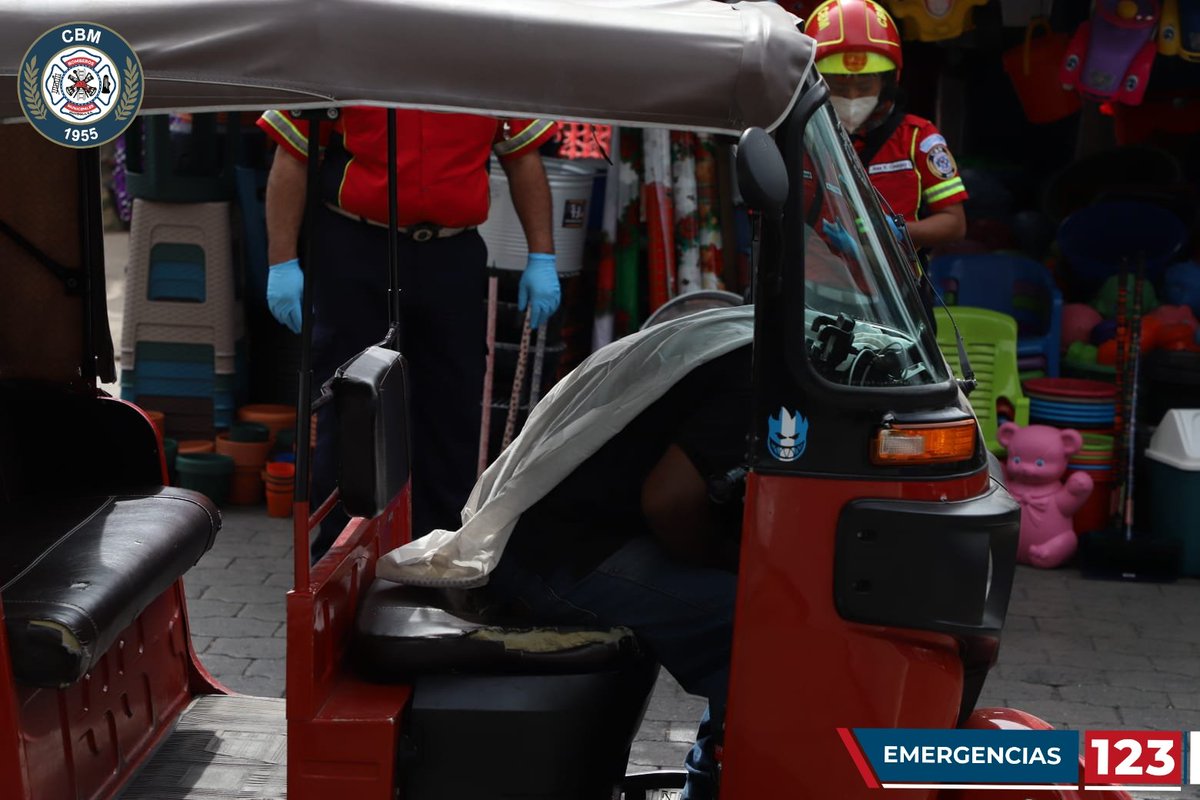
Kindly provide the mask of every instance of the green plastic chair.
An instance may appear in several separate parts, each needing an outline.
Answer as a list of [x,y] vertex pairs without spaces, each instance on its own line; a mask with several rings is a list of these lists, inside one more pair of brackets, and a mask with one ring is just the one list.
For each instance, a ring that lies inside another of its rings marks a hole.
[[[968,358],[978,384],[969,398],[980,425],[988,450],[997,455],[1004,455],[1005,449],[997,440],[997,401],[1005,398],[1014,408],[1014,422],[1022,426],[1029,425],[1029,399],[1023,396],[1017,366],[1017,324],[1014,318],[1002,313],[977,307],[955,306],[953,316],[963,339]],[[953,328],[945,308],[934,308],[938,343],[955,376],[963,377]]]

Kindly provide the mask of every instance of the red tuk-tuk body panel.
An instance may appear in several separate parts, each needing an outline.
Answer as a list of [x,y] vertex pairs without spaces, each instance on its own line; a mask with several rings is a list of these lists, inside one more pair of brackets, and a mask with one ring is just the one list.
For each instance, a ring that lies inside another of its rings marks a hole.
[[[1051,730],[1053,726],[1032,715],[1016,709],[1006,708],[977,709],[963,727],[973,729],[1028,730]],[[1073,787],[1066,787],[1055,790],[1033,790],[1022,793],[1022,800],[1107,800],[1131,800],[1128,794],[1120,790],[1080,790]],[[946,789],[938,793],[939,800],[990,800],[997,795],[994,791],[975,789]],[[1080,766],[1082,774],[1082,756]]]
[[[871,794],[837,733],[837,727],[955,727],[962,697],[963,669],[954,637],[943,634],[866,625],[844,621],[835,607],[834,588],[835,531],[842,508],[855,499],[960,500],[983,494],[989,480],[986,470],[962,478],[943,481],[866,482],[752,474],[748,483],[743,537],[721,792],[735,798],[768,796],[782,786],[791,794],[806,786],[812,791],[795,797],[851,799]],[[933,797],[932,790],[889,792],[901,800]],[[794,692],[779,692],[785,686],[795,686]]]
[[[146,608],[84,678],[61,689],[38,688],[7,681],[0,709],[5,741],[0,758],[0,773],[5,776],[5,796],[28,800],[97,800],[114,796],[167,734],[178,716],[195,695],[221,690],[196,658],[188,629],[183,586],[178,581]],[[7,637],[0,627],[0,656],[8,663]]]
[[[22,800],[28,796],[28,778],[25,767],[25,753],[21,746],[21,728],[17,687],[10,680],[4,679],[0,681],[0,780]],[[0,599],[0,664],[7,664],[11,662],[4,619],[2,599]]]
[[[412,688],[405,684],[379,685],[360,681],[347,666],[347,650],[360,598],[374,579],[377,558],[408,537],[409,493],[407,487],[376,519],[353,518],[327,554],[309,572],[306,562],[298,567],[309,579],[287,595],[287,710],[289,746],[288,775],[289,797],[295,800],[324,800],[335,797],[389,800],[394,797],[401,714],[409,699]],[[294,506],[297,551],[307,555],[309,530],[319,522],[320,513],[309,518],[307,501]]]

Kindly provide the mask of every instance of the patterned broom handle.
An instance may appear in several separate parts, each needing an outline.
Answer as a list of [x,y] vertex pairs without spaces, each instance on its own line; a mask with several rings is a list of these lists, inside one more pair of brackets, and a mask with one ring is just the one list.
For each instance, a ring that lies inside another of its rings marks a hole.
[[546,341],[546,329],[549,323],[543,323],[538,331],[534,353],[534,360],[531,379],[529,407],[531,413],[540,398],[540,392],[542,384],[542,378]]
[[487,353],[481,407],[480,439],[479,443],[477,477],[483,473],[488,463],[494,368],[495,358],[495,340],[498,299],[498,276],[492,275],[488,280],[486,345]]
[[502,447],[506,448],[512,441],[516,428],[517,417],[519,413],[519,403],[524,381],[528,357],[531,334],[531,322],[532,308],[529,308],[525,315],[517,361],[514,374],[508,412],[503,436]]

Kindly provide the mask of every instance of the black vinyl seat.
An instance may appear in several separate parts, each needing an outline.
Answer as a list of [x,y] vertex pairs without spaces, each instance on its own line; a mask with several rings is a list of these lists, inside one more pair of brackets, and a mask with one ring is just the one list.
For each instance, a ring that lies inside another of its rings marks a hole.
[[[632,632],[623,628],[540,626],[534,620],[503,617],[466,608],[462,601],[474,599],[475,594],[406,587],[378,579],[368,588],[359,605],[351,648],[351,655],[363,676],[382,682],[404,681],[415,676],[460,675],[573,675],[627,670],[646,661]],[[374,517],[409,483],[410,463],[407,368],[402,354],[380,346],[371,346],[338,368],[331,384],[335,407],[338,478],[342,504],[353,516]]]
[[49,688],[71,684],[88,672],[127,626],[210,548],[221,525],[219,511],[204,495],[183,489],[157,487],[141,492],[79,496],[36,495],[5,504],[0,519],[0,589],[14,673],[20,682]]
[[399,681],[415,675],[453,673],[492,674],[573,674],[625,669],[644,657],[634,635],[629,629],[579,626],[541,626],[519,617],[498,618],[462,608],[465,593],[401,586],[377,579],[363,597],[356,621],[353,650],[356,665],[365,676],[378,681]]

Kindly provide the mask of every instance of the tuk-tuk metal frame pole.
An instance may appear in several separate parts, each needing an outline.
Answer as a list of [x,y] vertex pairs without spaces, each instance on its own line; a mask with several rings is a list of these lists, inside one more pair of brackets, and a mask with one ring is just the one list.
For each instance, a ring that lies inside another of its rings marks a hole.
[[[93,296],[94,291],[105,292],[102,244],[97,249],[96,240],[102,241],[102,223],[99,211],[101,200],[100,164],[99,148],[91,147],[78,150],[78,195],[80,206],[78,217],[80,222],[80,261],[79,278],[81,301],[83,305],[82,357],[80,367],[80,377],[87,383],[94,383],[98,375],[96,345],[96,306]],[[101,279],[96,281],[97,273]]]
[[309,519],[311,420],[313,411],[312,378],[313,299],[317,290],[317,271],[313,266],[316,215],[319,203],[320,149],[320,132],[323,119],[336,119],[337,109],[323,109],[296,113],[308,121],[305,207],[303,221],[303,243],[301,251],[301,265],[304,275],[302,296],[301,361],[298,377],[296,432],[296,464],[293,501],[294,573],[295,587],[300,590],[307,589],[310,578],[310,557],[309,536],[311,528]]
[[398,353],[401,348],[399,325],[400,321],[400,297],[398,251],[398,229],[397,126],[396,108],[388,108],[386,114],[386,133],[388,152],[387,162],[388,172],[387,182],[389,223],[388,228],[389,327],[386,345]]

